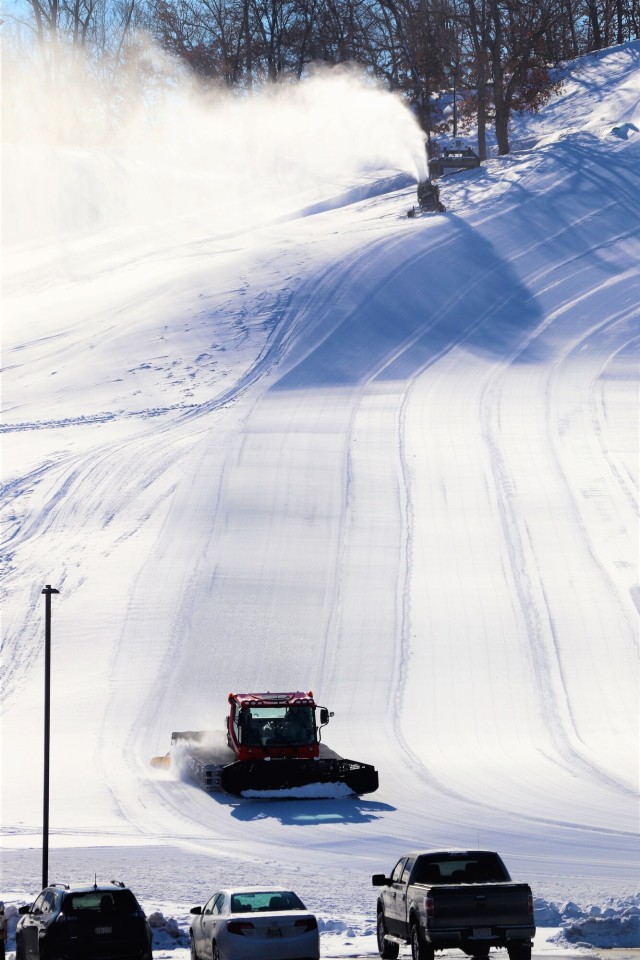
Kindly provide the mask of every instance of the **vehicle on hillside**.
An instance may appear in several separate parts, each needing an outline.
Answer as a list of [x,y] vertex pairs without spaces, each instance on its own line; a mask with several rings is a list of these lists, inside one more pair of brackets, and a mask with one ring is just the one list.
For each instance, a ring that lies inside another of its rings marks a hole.
[[54,883],[45,888],[32,903],[18,909],[21,915],[16,928],[16,960],[111,960],[152,960],[152,938],[149,923],[133,892],[119,881],[88,886],[70,886],[66,884]]
[[321,742],[321,731],[333,715],[328,709],[317,705],[311,692],[298,692],[281,693],[231,693],[228,697],[230,708],[223,738],[214,731],[185,731],[172,733],[172,752],[151,761],[154,766],[168,766],[174,758],[195,782],[209,792],[222,791],[235,796],[251,796],[294,791],[303,796],[331,796],[331,788],[343,788],[343,795],[368,793],[378,789],[378,773],[373,766],[341,757]]
[[382,888],[377,901],[377,942],[380,956],[386,960],[396,960],[401,945],[410,943],[413,960],[433,960],[435,950],[458,948],[470,956],[486,960],[491,947],[507,948],[509,960],[531,960],[532,940],[535,934],[532,892],[528,884],[513,882],[498,853],[481,850],[429,850],[409,853],[399,859],[390,875],[377,874],[372,877],[372,884]]
[[442,213],[446,212],[446,208],[440,199],[440,193],[438,185],[430,178],[420,181],[417,185],[417,192],[418,208],[412,206],[407,212],[408,217],[415,217],[418,213],[431,214]]
[[190,930],[191,960],[314,960],[319,960],[320,953],[317,918],[308,911],[294,891],[278,888],[244,887],[221,890],[214,894],[204,907],[196,906],[191,909],[192,918]]
[[442,144],[435,145],[434,155],[430,159],[428,164],[429,176],[437,179],[448,173],[458,173],[479,167],[481,163],[479,156],[473,147],[467,142],[460,138],[454,138]]

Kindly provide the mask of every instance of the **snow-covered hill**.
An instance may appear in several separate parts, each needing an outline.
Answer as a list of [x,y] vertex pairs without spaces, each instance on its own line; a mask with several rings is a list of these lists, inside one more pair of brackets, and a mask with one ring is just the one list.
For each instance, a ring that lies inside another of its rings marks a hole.
[[[551,926],[594,914],[619,937],[623,916],[638,915],[638,321],[640,317],[640,44],[632,42],[575,64],[560,95],[537,117],[515,119],[513,154],[443,183],[446,216],[410,220],[404,216],[425,167],[419,131],[398,100],[348,78],[320,78],[289,101],[225,108],[223,140],[203,107],[161,144],[120,143],[106,149],[12,143],[4,151],[4,607],[2,647],[2,889],[5,901],[23,900],[38,890],[42,764],[43,585],[54,585],[51,811],[51,879],[121,875],[148,905],[183,917],[223,881],[288,881],[323,918],[327,942],[372,930],[371,872],[389,869],[404,850],[427,845],[498,848],[515,878],[529,881]],[[377,764],[381,790],[359,800],[271,802],[213,798],[147,763],[168,748],[171,730],[220,727],[230,690],[310,689],[336,713],[325,739],[344,755]]]

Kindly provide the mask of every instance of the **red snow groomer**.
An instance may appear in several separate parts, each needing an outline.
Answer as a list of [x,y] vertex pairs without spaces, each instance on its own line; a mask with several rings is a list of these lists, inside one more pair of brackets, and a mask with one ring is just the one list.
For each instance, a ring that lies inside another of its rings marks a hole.
[[333,715],[326,707],[318,706],[311,691],[280,693],[229,693],[230,712],[226,720],[226,739],[215,745],[215,734],[203,732],[172,733],[172,745],[178,745],[191,777],[209,792],[221,791],[238,796],[294,791],[297,796],[330,796],[332,787],[341,787],[345,793],[362,794],[375,791],[378,787],[378,773],[373,766],[342,758],[321,742],[320,732]]

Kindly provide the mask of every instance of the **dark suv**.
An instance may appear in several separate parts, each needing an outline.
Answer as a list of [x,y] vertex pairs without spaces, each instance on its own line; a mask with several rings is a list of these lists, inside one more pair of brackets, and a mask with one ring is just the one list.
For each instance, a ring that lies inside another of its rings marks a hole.
[[152,960],[151,931],[145,915],[133,893],[121,882],[114,882],[75,887],[54,883],[41,892],[34,903],[19,908],[20,916],[16,930],[16,960]]

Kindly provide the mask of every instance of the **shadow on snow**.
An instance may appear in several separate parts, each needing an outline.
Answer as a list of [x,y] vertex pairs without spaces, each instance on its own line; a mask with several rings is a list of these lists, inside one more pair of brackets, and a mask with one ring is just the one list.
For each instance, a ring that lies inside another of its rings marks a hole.
[[[394,807],[386,803],[359,797],[348,797],[339,799],[271,800],[263,800],[255,799],[238,801],[232,798],[224,798],[233,808],[231,815],[238,820],[246,822],[269,819],[275,819],[285,825],[298,826],[309,826],[327,824],[354,823],[365,823],[380,819],[386,814],[395,811]],[[217,800],[222,799],[216,795]]]
[[338,263],[319,285],[317,277],[303,287],[290,305],[289,323],[295,325],[297,315],[304,319],[282,365],[284,371],[271,390],[290,390],[411,380],[454,348],[491,360],[522,364],[541,363],[556,354],[564,329],[548,323],[548,318],[571,308],[576,297],[588,310],[590,291],[620,273],[640,232],[634,217],[634,171],[640,143],[627,143],[612,135],[606,142],[583,132],[542,149],[539,164],[526,188],[515,182],[503,196],[473,212],[473,221],[450,214],[416,222],[415,227],[373,243],[347,264]]
[[[314,304],[313,321],[307,321],[304,337],[294,347],[284,365],[290,368],[271,389],[277,390],[354,385],[375,379],[382,382],[411,379],[457,345],[494,358],[513,353],[543,319],[540,308],[514,270],[481,233],[453,215],[428,222],[435,229],[419,229],[372,244],[346,269],[337,264],[334,283],[329,285],[323,302]],[[311,291],[291,306],[301,309],[314,299]],[[527,357],[528,362],[543,359],[534,352]]]

